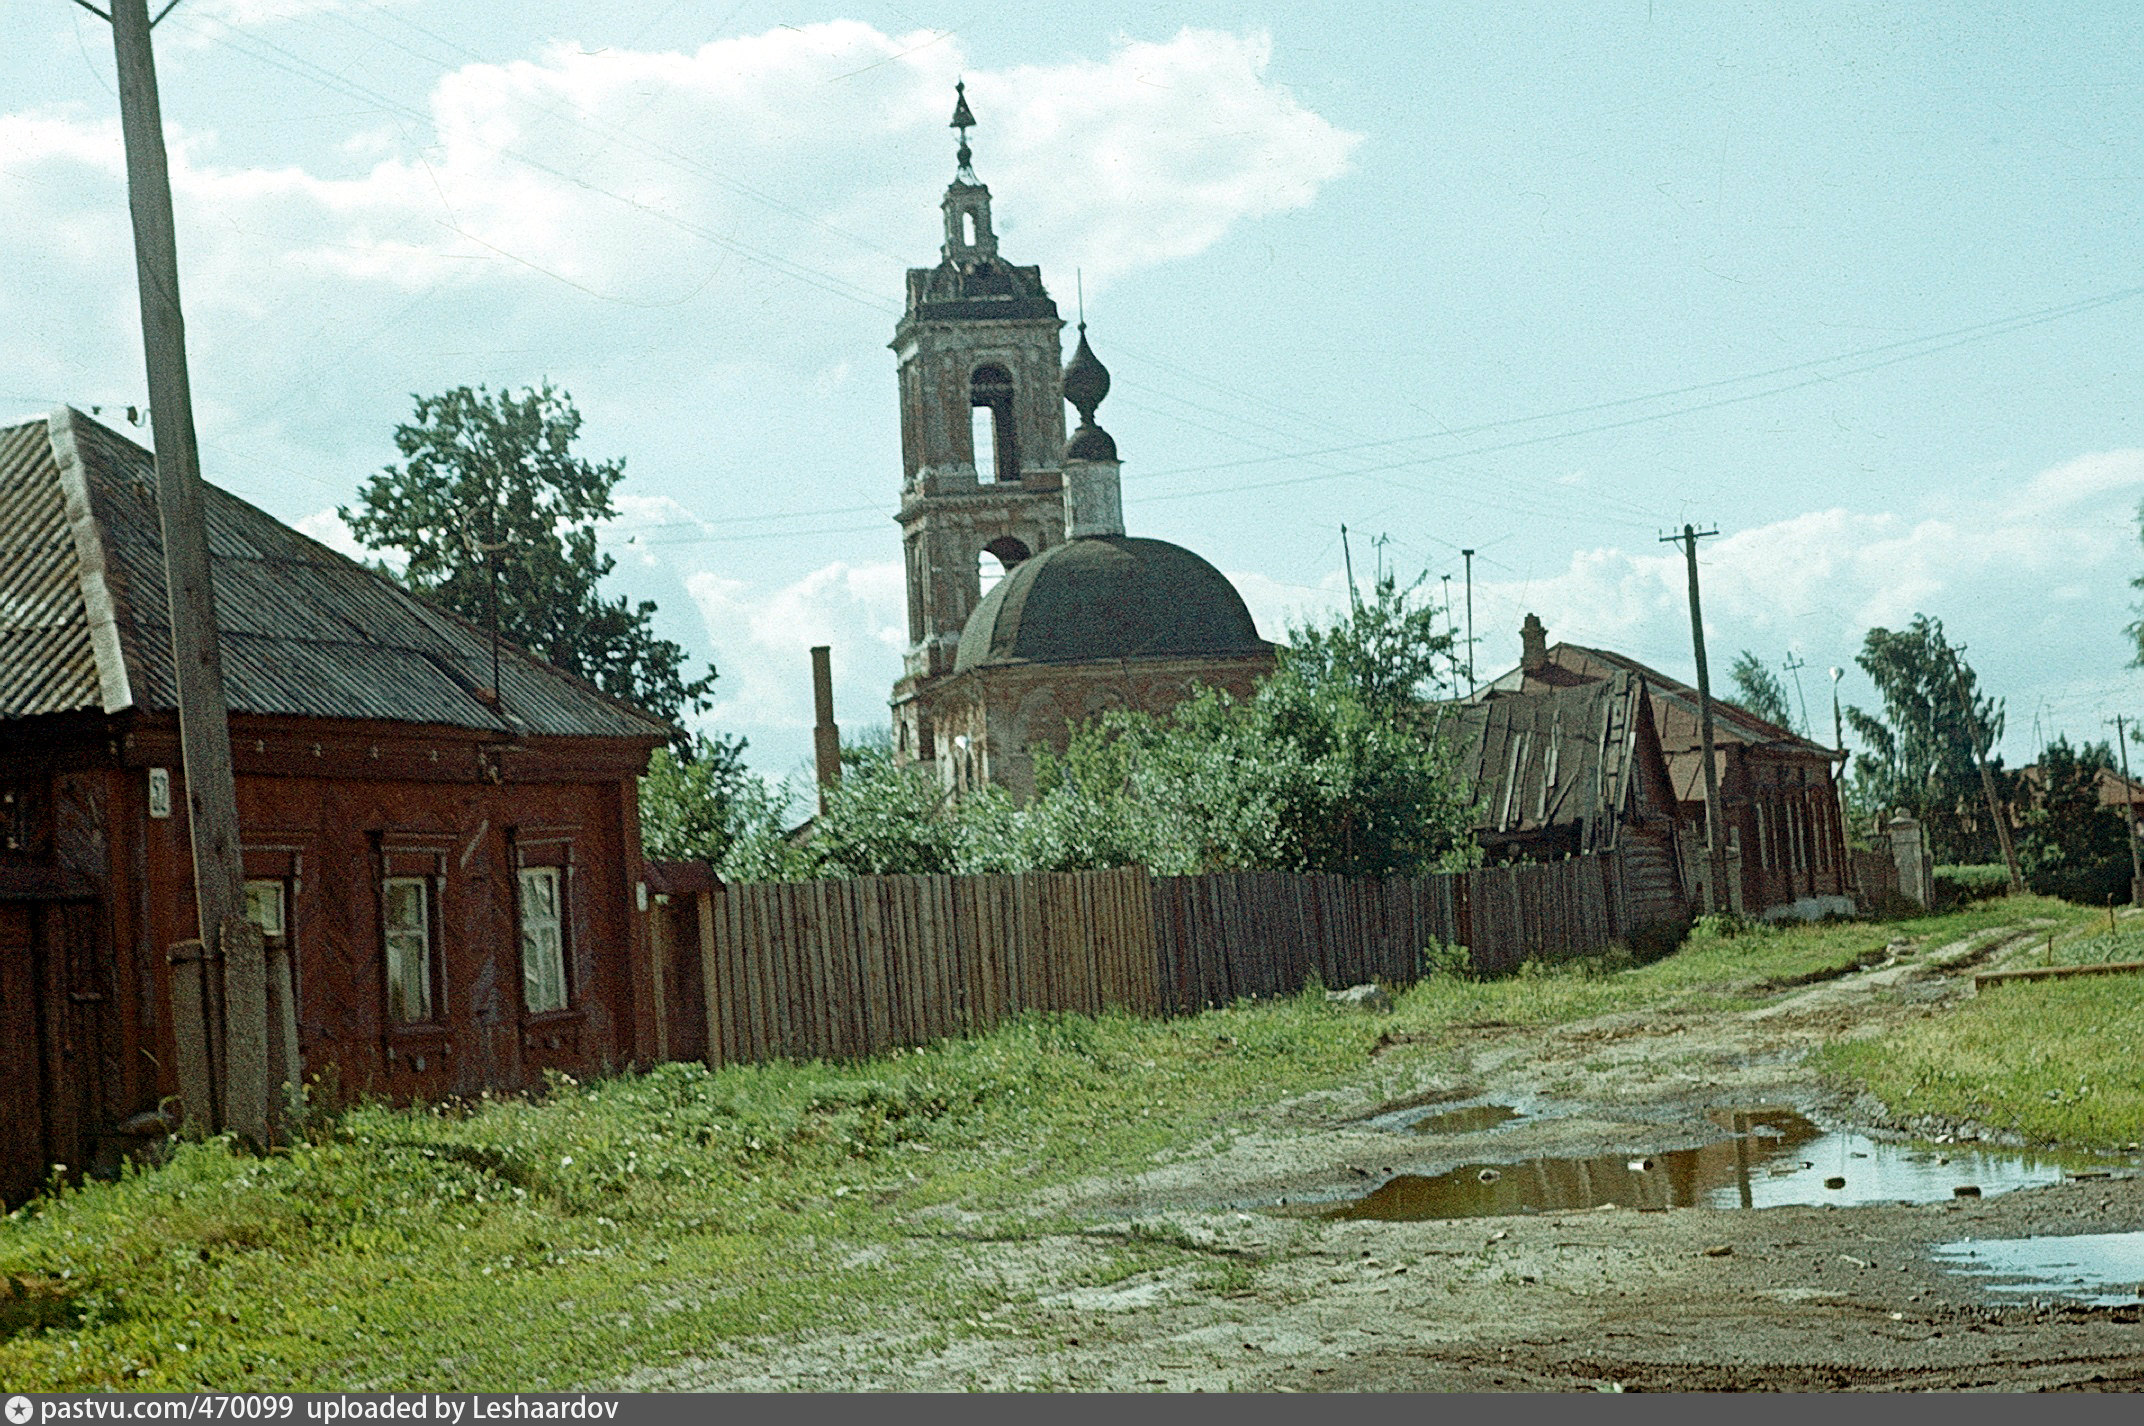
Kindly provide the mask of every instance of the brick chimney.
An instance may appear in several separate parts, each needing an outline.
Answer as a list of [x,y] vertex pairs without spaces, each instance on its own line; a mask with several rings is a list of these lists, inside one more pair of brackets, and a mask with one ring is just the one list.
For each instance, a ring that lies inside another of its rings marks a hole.
[[1537,616],[1529,612],[1525,617],[1521,630],[1522,646],[1522,672],[1529,674],[1535,673],[1548,665],[1548,659],[1545,628]]
[[815,714],[814,747],[820,811],[825,809],[826,791],[840,781],[840,750],[839,731],[834,719],[830,666],[830,646],[815,646],[810,649],[813,678]]

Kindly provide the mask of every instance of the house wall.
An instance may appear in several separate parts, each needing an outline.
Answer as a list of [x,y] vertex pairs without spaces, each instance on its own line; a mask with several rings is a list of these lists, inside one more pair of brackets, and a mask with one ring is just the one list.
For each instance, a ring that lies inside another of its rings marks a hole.
[[[648,748],[625,739],[533,740],[508,750],[455,730],[233,718],[238,813],[248,877],[285,881],[287,937],[295,953],[300,1044],[306,1075],[330,1073],[342,1090],[404,1101],[535,1087],[552,1068],[581,1078],[654,1058],[656,1005],[643,915],[636,777]],[[36,745],[52,787],[53,861],[81,875],[92,896],[73,937],[94,969],[70,971],[103,997],[93,1056],[78,1056],[69,1077],[95,1086],[96,1116],[106,1126],[177,1093],[167,948],[197,934],[185,792],[174,729],[119,719],[95,736],[30,744],[0,736],[0,762],[24,767]],[[388,872],[430,877],[435,928],[431,1020],[418,1026],[387,1023],[382,879]],[[516,868],[556,863],[563,883],[568,1008],[535,1016],[524,1010]],[[150,815],[151,768],[170,773],[171,815]]]

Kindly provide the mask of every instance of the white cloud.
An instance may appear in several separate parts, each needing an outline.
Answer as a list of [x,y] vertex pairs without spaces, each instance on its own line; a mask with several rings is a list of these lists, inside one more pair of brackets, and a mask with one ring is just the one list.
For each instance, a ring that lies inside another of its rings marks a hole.
[[[2016,489],[1915,518],[1831,508],[1728,534],[1699,546],[1709,656],[1717,678],[1736,649],[1750,646],[1773,658],[1795,647],[1814,665],[1849,664],[1868,627],[1898,627],[1921,612],[1942,619],[1953,640],[1968,643],[1990,689],[2044,686],[2050,668],[2104,670],[2094,688],[2118,687],[2124,658],[2120,629],[2130,620],[2128,581],[2138,573],[2135,510],[2144,489],[2144,450],[2118,450],[2085,454],[2040,473]],[[1575,552],[1566,567],[1545,578],[1476,581],[1480,672],[1493,677],[1517,661],[1519,621],[1530,611],[1543,619],[1551,640],[1613,648],[1683,678],[1692,677],[1685,564],[1680,551],[1599,547]],[[2025,731],[2013,716],[2012,738]]]
[[808,746],[796,733],[813,725],[809,648],[821,644],[831,646],[837,720],[850,735],[887,724],[886,698],[899,675],[906,642],[904,573],[898,561],[858,565],[835,561],[788,584],[770,588],[706,571],[686,577],[685,586],[706,624],[706,638],[721,674],[709,722],[719,729],[745,732],[760,753]]
[[[368,561],[375,557],[375,552],[367,549],[359,542],[335,509],[325,509],[299,518],[291,522],[297,530],[333,550],[354,560]],[[384,557],[400,566],[397,557],[390,553]]]

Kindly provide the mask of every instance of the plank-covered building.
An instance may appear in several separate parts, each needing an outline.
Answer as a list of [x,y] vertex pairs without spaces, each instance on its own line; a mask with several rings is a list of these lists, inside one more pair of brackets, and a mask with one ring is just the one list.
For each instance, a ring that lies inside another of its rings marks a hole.
[[[1840,754],[1714,696],[1714,743],[1728,860],[1729,909],[1744,914],[1813,916],[1854,910],[1838,784]],[[1685,886],[1696,889],[1706,843],[1704,758],[1701,747],[1699,696],[1695,688],[1619,653],[1567,643],[1548,644],[1542,622],[1529,613],[1522,628],[1522,664],[1486,685],[1476,697],[1484,700],[1577,687],[1632,673],[1641,681],[1664,755],[1681,822],[1678,840]]]
[[[663,985],[650,971],[636,781],[669,725],[509,646],[500,651],[497,690],[489,635],[211,485],[203,492],[251,919],[292,956],[300,1053],[308,1076],[330,1071],[343,1091],[409,1100],[533,1086],[552,1068],[579,1076],[653,1058]],[[0,1195],[14,1197],[39,1180],[43,1162],[107,1162],[127,1144],[122,1127],[176,1094],[169,947],[196,934],[185,786],[180,762],[161,533],[150,452],[66,407],[45,419],[0,430]]]
[[1643,680],[1633,673],[1619,672],[1596,682],[1502,694],[1449,708],[1460,774],[1474,802],[1474,837],[1490,862],[1554,860],[1582,856],[1604,858],[1613,935],[1636,942],[1658,934],[1678,934],[1691,920],[1692,899],[1679,852],[1681,819]]

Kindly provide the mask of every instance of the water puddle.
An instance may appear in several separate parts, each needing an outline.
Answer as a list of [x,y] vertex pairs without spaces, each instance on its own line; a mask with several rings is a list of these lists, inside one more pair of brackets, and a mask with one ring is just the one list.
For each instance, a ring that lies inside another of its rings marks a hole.
[[1933,1250],[1934,1257],[1958,1272],[1994,1280],[1985,1285],[1992,1294],[2054,1296],[2099,1306],[2127,1305],[2144,1299],[2144,1232],[1966,1240],[1943,1244]]
[[1437,1134],[1462,1134],[1484,1131],[1525,1117],[1517,1108],[1501,1104],[1479,1104],[1430,1114],[1416,1120],[1409,1126],[1414,1132]]
[[1692,1206],[1725,1208],[1827,1203],[1843,1205],[1944,1200],[1967,1188],[1985,1197],[2022,1187],[2056,1182],[2076,1159],[1964,1146],[1929,1147],[1877,1141],[1850,1131],[1827,1132],[1791,1110],[1767,1109],[1714,1115],[1730,1137],[1696,1148],[1642,1155],[1626,1154],[1463,1165],[1439,1176],[1398,1175],[1363,1197],[1327,1210],[1329,1218],[1407,1221],[1586,1209],[1609,1204],[1642,1210]]

